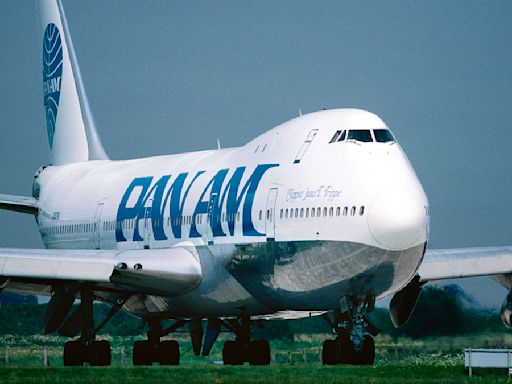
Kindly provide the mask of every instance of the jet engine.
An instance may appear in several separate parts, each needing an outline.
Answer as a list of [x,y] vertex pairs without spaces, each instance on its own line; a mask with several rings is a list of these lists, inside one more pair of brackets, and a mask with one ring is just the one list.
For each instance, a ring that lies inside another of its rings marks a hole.
[[512,289],[508,294],[502,305],[500,315],[501,315],[501,319],[504,325],[512,329],[512,317],[511,319],[512,313]]
[[393,325],[397,328],[405,324],[412,313],[420,294],[422,285],[419,280],[419,276],[417,274],[406,286],[399,291],[395,293],[390,303],[390,317]]

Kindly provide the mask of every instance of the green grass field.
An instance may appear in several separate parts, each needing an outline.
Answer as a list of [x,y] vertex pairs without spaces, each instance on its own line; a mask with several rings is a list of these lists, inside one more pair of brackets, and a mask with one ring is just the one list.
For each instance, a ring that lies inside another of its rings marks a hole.
[[[271,341],[275,354],[271,367],[225,367],[220,365],[222,342],[216,343],[216,347],[208,357],[196,357],[192,352],[190,341],[185,340],[180,343],[182,354],[181,367],[133,367],[131,363],[131,347],[136,337],[110,337],[113,356],[112,367],[82,367],[70,368],[62,366],[62,348],[65,338],[33,336],[6,336],[0,339],[0,383],[118,383],[126,384],[175,383],[181,384],[196,383],[211,383],[215,384],[232,383],[363,383],[503,383],[508,382],[506,370],[477,369],[470,380],[464,370],[462,353],[463,347],[490,347],[505,348],[512,345],[512,336],[506,333],[498,335],[484,334],[476,336],[435,338],[422,340],[400,339],[392,340],[382,336],[377,337],[377,348],[376,365],[372,367],[340,366],[323,367],[320,363],[320,342],[311,336],[308,341]],[[43,367],[45,350],[49,367]]]
[[0,368],[0,383],[35,383],[39,384],[50,383],[119,383],[128,384],[177,383],[181,384],[196,383],[228,384],[249,383],[362,383],[366,384],[389,383],[501,383],[508,382],[505,370],[493,371],[486,370],[477,371],[477,375],[469,379],[461,366],[440,367],[429,365],[398,365],[389,364],[375,367],[325,367],[308,365],[257,367],[245,366],[241,367],[201,366],[192,365],[176,367],[127,367],[93,368],[89,367],[77,368],[52,368],[18,367]]

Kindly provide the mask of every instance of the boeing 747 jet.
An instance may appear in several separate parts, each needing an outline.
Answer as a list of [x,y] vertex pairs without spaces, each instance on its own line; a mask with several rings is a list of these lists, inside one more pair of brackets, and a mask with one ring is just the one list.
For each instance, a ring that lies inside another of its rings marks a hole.
[[[40,0],[44,108],[50,155],[49,163],[35,172],[32,196],[0,195],[0,208],[35,216],[45,249],[0,249],[0,290],[51,296],[45,315],[45,334],[56,332],[74,339],[64,345],[64,365],[110,365],[111,353],[109,342],[96,340],[96,336],[115,313],[122,308],[148,323],[147,340],[134,342],[133,352],[134,365],[179,364],[180,350],[178,342],[160,338],[183,328],[190,332],[195,355],[208,355],[221,330],[231,332],[235,339],[225,342],[222,351],[224,364],[269,365],[271,352],[267,341],[253,339],[251,329],[267,320],[322,316],[333,330],[333,338],[324,342],[322,353],[323,364],[373,364],[375,328],[366,317],[378,299],[392,295],[390,314],[396,327],[407,322],[422,286],[429,281],[489,274],[506,287],[512,288],[512,247],[428,250],[429,204],[420,181],[391,129],[377,115],[360,109],[333,109],[302,115],[273,128],[240,147],[192,152],[124,161],[111,161],[105,152],[92,119],[63,7],[59,0]],[[112,307],[107,317],[97,325],[93,319],[93,301],[102,301]],[[509,293],[502,309],[502,318],[509,327],[512,299]],[[163,328],[163,320],[171,320],[171,326]]]

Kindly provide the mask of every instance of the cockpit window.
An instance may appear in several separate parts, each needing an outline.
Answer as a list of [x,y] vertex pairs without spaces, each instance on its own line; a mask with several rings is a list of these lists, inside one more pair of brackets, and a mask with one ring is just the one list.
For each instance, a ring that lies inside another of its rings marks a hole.
[[347,140],[353,140],[363,142],[371,142],[373,141],[370,130],[349,130],[347,134]]
[[339,130],[338,131],[337,130],[331,139],[329,143],[333,143],[337,141],[339,137],[342,132],[343,131]]
[[392,134],[389,130],[385,129],[374,129],[374,133],[376,141],[381,143],[390,142],[395,140]]

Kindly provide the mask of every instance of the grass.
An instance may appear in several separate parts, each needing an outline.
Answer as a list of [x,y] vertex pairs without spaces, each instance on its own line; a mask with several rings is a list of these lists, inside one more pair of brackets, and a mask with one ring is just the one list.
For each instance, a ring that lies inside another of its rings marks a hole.
[[203,366],[192,365],[176,367],[162,367],[90,368],[52,368],[18,367],[0,368],[0,383],[35,383],[39,384],[80,383],[118,383],[129,384],[178,383],[182,384],[189,383],[236,384],[241,383],[356,383],[373,384],[396,383],[507,383],[506,371],[482,371],[469,380],[462,366],[440,367],[429,365],[408,365],[386,364],[381,366],[371,367],[337,366],[327,367],[303,365],[299,366],[241,367]]

